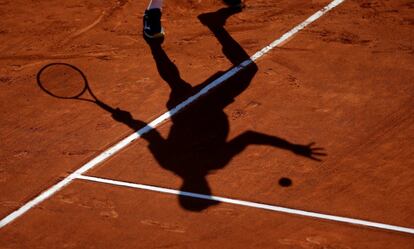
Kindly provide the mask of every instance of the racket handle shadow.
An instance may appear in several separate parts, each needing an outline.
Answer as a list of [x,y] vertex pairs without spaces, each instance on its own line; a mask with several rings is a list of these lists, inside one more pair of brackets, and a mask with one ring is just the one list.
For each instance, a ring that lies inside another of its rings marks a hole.
[[111,114],[112,118],[116,121],[117,121],[126,125],[135,131],[136,131],[143,127],[147,125],[145,122],[138,120],[134,119],[131,114],[130,112],[122,110],[123,109],[118,108],[114,108],[108,105],[101,101],[97,100],[94,102],[100,107]]

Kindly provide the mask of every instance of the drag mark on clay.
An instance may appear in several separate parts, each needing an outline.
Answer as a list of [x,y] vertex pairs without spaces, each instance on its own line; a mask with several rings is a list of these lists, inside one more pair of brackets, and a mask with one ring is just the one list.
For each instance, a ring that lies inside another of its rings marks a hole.
[[102,21],[102,20],[106,14],[106,11],[103,11],[99,17],[93,22],[89,25],[77,31],[71,35],[62,42],[64,44],[68,43],[69,41],[92,29],[93,28]]
[[144,225],[150,226],[157,227],[163,230],[171,232],[179,233],[183,233],[187,232],[183,228],[173,224],[160,222],[159,221],[151,220],[142,220],[140,223]]
[[119,0],[121,1],[117,1],[115,6],[112,7],[108,10],[104,10],[98,18],[89,25],[75,32],[62,42],[64,44],[68,43],[71,40],[94,28],[97,25],[103,20],[113,15],[115,11],[116,11],[124,6],[128,1],[126,0]]

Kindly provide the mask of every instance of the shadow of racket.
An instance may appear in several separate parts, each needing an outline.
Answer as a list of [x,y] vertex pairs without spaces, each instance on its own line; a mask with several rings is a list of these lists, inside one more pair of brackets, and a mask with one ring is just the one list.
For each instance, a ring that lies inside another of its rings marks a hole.
[[129,112],[122,110],[118,108],[114,108],[106,104],[97,98],[90,87],[87,79],[84,73],[77,67],[67,63],[52,63],[44,66],[37,74],[37,84],[45,93],[55,98],[64,99],[84,101],[96,104],[101,108],[110,113],[113,119],[117,121],[125,124],[135,131],[147,124],[139,120],[135,120]]
[[61,99],[70,99],[91,102],[96,104],[108,112],[112,113],[116,110],[101,101],[94,94],[89,85],[86,77],[80,69],[70,64],[64,63],[52,63],[43,67],[37,74],[37,82],[39,86],[44,92],[53,97]]

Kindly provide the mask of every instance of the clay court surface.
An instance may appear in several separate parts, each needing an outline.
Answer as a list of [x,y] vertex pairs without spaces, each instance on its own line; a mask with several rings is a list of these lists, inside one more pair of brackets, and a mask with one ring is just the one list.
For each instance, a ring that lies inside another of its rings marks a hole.
[[[378,1],[346,0],[339,5],[178,113],[82,175],[247,201],[375,222],[414,229],[414,2],[409,0]],[[162,45],[147,43],[142,37],[142,14],[148,2],[120,0],[56,1],[0,0],[0,219],[4,218],[64,179],[108,149],[197,92],[200,85],[204,86],[274,41],[331,2],[327,0],[249,0],[243,12],[207,14],[225,7],[219,0],[166,0],[163,14],[166,37]],[[270,248],[295,249],[414,248],[414,234],[320,219],[219,202],[215,202],[73,178],[69,184],[0,229],[0,248]],[[81,70],[99,103],[52,97],[39,87],[38,79],[51,82],[79,78],[80,73],[65,64]],[[290,180],[292,185],[284,186],[278,182],[282,177]],[[219,31],[214,31],[224,17],[228,19]]]

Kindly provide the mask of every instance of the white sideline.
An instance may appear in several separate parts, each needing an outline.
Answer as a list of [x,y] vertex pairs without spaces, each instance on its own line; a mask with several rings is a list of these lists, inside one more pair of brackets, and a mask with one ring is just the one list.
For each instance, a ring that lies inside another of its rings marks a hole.
[[410,228],[386,224],[357,219],[319,213],[306,211],[295,209],[247,201],[215,196],[194,193],[153,186],[120,181],[101,178],[82,175],[80,175],[76,178],[78,179],[120,186],[151,191],[184,196],[201,199],[216,201],[238,205],[245,206],[279,212],[292,214],[309,217],[351,224],[394,231],[405,233],[414,234],[414,229]]
[[266,47],[256,53],[247,60],[243,62],[239,65],[233,68],[215,80],[205,87],[199,92],[178,105],[154,120],[144,127],[125,138],[96,157],[68,176],[19,208],[15,211],[8,215],[0,221],[0,228],[5,226],[54,194],[72,181],[79,175],[81,175],[118,152],[147,132],[155,128],[168,119],[189,105],[200,97],[208,92],[213,88],[219,85],[267,53],[274,48],[280,45],[304,28],[346,0],[335,0],[311,16],[303,22],[286,33]]

